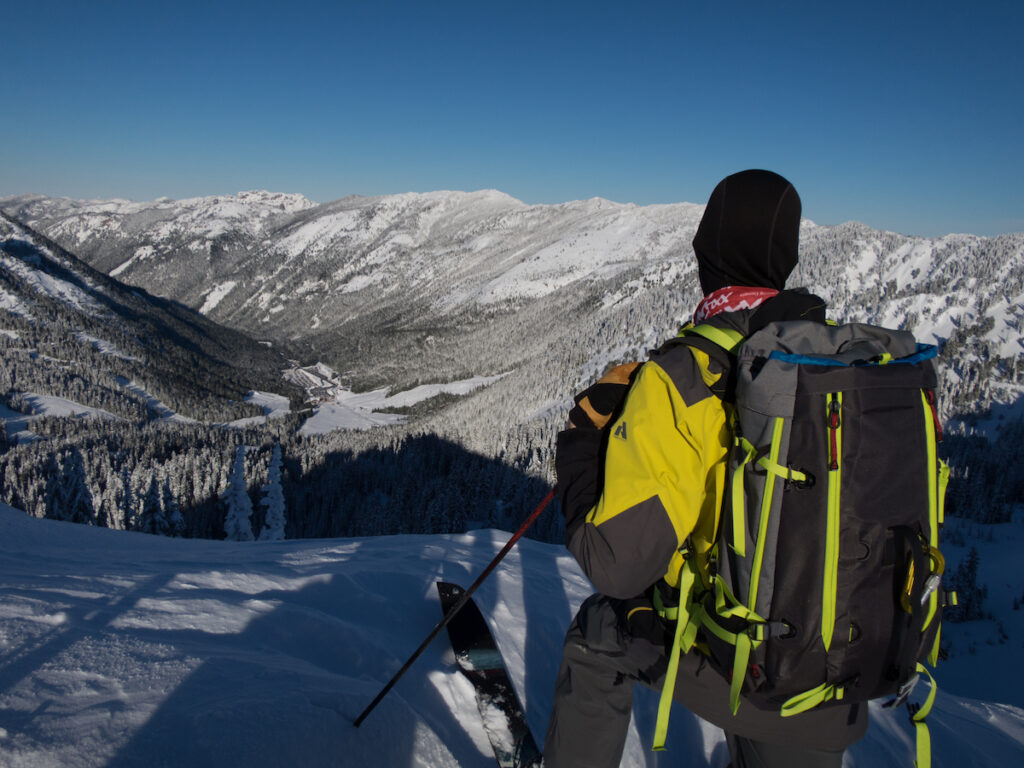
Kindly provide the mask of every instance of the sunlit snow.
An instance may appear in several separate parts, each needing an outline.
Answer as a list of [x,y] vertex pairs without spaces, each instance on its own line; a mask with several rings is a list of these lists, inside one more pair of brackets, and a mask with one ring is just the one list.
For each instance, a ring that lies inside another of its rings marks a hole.
[[[495,765],[470,683],[459,672],[443,632],[358,730],[352,723],[441,618],[436,580],[470,584],[508,539],[508,533],[486,529],[469,534],[245,543],[176,539],[35,519],[0,503],[0,765],[117,768],[161,764],[198,768],[304,766],[491,768]],[[477,592],[476,600],[493,631],[537,742],[543,743],[565,628],[590,587],[563,547],[522,539]],[[961,692],[1002,677],[1016,650],[1007,646],[1007,660],[965,655],[961,673],[952,662],[929,720],[936,766],[1018,765],[1024,758],[1024,711],[1013,704],[967,698]],[[667,753],[650,753],[657,697],[640,687],[622,766],[628,768],[696,765],[723,768],[729,763],[721,731],[676,707],[671,718]],[[866,738],[849,750],[845,768],[912,765],[914,739],[905,711],[889,712],[873,707],[873,722]],[[1019,701],[1019,688],[1008,678],[1004,687]]]
[[369,429],[374,427],[400,423],[406,419],[405,415],[382,412],[386,409],[405,408],[441,394],[464,395],[480,387],[489,385],[503,378],[499,376],[482,376],[460,381],[441,384],[422,385],[390,396],[387,389],[358,393],[343,389],[336,390],[333,402],[322,403],[316,407],[314,414],[301,426],[300,435],[322,434],[338,429]]

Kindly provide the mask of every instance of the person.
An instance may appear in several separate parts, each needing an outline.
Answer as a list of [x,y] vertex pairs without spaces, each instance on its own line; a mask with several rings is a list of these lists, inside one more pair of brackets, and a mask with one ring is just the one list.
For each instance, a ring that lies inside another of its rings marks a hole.
[[[557,486],[565,518],[567,546],[598,592],[583,603],[567,633],[544,750],[545,768],[611,768],[620,764],[629,725],[636,681],[660,690],[668,667],[671,629],[652,608],[652,590],[670,591],[677,583],[684,543],[706,573],[724,492],[730,434],[724,402],[725,367],[695,346],[668,342],[645,363],[617,367],[577,398],[568,427],[558,435],[556,454]],[[802,289],[785,290],[786,280],[797,263],[801,205],[796,189],[783,177],[768,171],[749,170],[726,177],[714,189],[693,241],[703,299],[696,309],[693,322],[737,330],[746,336],[773,321],[795,319],[825,320],[824,301]],[[840,768],[845,749],[863,736],[869,721],[866,704],[836,704],[789,717],[745,703],[734,716],[729,703],[729,684],[696,648],[680,658],[673,699],[724,730],[734,768]]]

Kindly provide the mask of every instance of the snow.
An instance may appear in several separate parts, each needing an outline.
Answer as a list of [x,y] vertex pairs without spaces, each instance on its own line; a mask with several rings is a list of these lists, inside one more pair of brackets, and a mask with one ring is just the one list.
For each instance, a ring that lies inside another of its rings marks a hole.
[[[2,265],[18,275],[30,287],[36,292],[53,299],[67,303],[79,310],[88,313],[96,313],[101,311],[101,307],[88,293],[78,286],[41,270],[24,259],[9,257],[5,255],[0,258]],[[12,310],[20,314],[25,314],[23,305],[8,294],[4,293],[0,297],[0,304],[13,303]]]
[[983,338],[993,343],[993,351],[1001,357],[1014,358],[1020,355],[1024,349],[1024,341],[1022,341],[1022,330],[1024,330],[1024,295],[1020,295],[1011,300],[1004,297],[994,302],[989,308],[986,315],[993,318],[994,326]]
[[119,385],[141,397],[146,401],[148,410],[161,420],[185,423],[197,423],[195,419],[178,414],[156,397],[145,390],[142,385],[119,376],[114,379]]
[[31,415],[13,411],[0,403],[0,418],[5,420],[8,437],[17,440],[34,439],[28,427],[30,422],[42,416],[87,418],[91,417],[121,420],[121,418],[105,410],[88,406],[60,397],[27,392],[22,393],[31,410]]
[[[489,529],[468,534],[244,543],[172,539],[36,519],[0,503],[0,765],[9,766],[118,767],[156,764],[219,768],[226,765],[385,766],[493,768],[494,763],[471,686],[459,672],[443,632],[357,730],[352,723],[441,618],[434,582],[444,579],[468,586],[510,537]],[[493,631],[537,742],[543,742],[564,630],[591,588],[563,547],[522,539],[477,592],[476,600]],[[936,766],[1016,765],[1024,758],[1024,715],[1021,690],[1007,679],[1004,699],[984,702],[968,696],[1009,668],[980,655],[965,658],[964,674],[949,674],[930,720]],[[653,692],[639,688],[623,767],[701,765],[724,768],[728,760],[721,732],[677,707],[671,719],[667,753],[649,752],[657,700]],[[905,713],[874,709],[869,735],[849,751],[845,766],[911,766],[913,738]]]
[[[955,568],[967,555],[972,546],[979,550],[978,583],[987,585],[989,590],[984,606],[998,619],[1010,640],[1001,644],[990,641],[999,635],[995,619],[957,625],[954,632],[945,624],[942,631],[950,648],[950,659],[938,667],[939,682],[943,690],[991,701],[1011,703],[1024,706],[1024,695],[1020,692],[1020,675],[1000,673],[996,670],[1016,670],[1024,644],[1024,610],[1013,608],[1013,603],[1024,595],[1024,577],[1019,566],[1024,544],[1024,511],[1017,511],[1013,522],[990,526],[991,541],[980,541],[967,537],[965,546],[955,546],[947,541],[942,547],[947,561],[947,572]],[[947,522],[946,539],[957,529],[969,530],[970,524],[951,517]],[[993,672],[978,675],[979,653]]]
[[[147,259],[155,255],[155,248],[152,246],[143,246],[136,249],[132,257],[131,257],[115,268],[110,271],[109,275],[116,278],[140,261]],[[79,235],[79,243],[88,237]]]
[[465,380],[441,384],[422,385],[390,396],[387,389],[358,393],[339,387],[334,390],[334,401],[321,404],[315,408],[314,413],[301,427],[300,435],[324,434],[339,429],[352,429],[361,430],[405,422],[406,416],[399,414],[380,412],[385,409],[405,408],[440,394],[464,395],[480,387],[489,385],[502,378],[504,374],[495,376],[480,376]]
[[0,309],[5,310],[12,313],[26,318],[31,317],[28,306],[18,297],[8,292],[0,285]]
[[307,419],[299,431],[302,436],[324,434],[341,429],[367,430],[376,427],[402,423],[405,419],[404,415],[396,414],[379,413],[337,402],[320,403],[314,410],[314,415]]
[[80,331],[74,334],[79,340],[92,345],[101,353],[117,357],[126,360],[138,362],[139,358],[127,355],[122,352],[112,343]]
[[198,311],[202,314],[207,314],[215,309],[218,305],[234,288],[238,283],[235,281],[226,281],[216,285],[206,294],[205,301]]
[[[648,241],[654,232],[665,227],[670,235],[691,225],[690,216],[680,217],[678,207],[649,206],[639,210],[636,206],[596,199],[567,205],[577,217],[556,240],[538,249],[527,258],[505,270],[481,288],[476,300],[486,305],[510,299],[535,298],[549,294],[586,276],[591,279],[607,278],[638,265],[645,258],[636,247],[636,243]],[[675,242],[669,236],[665,243]]]
[[252,390],[244,399],[245,402],[254,404],[262,408],[264,412],[263,416],[250,417],[229,422],[226,426],[235,427],[246,427],[264,423],[269,419],[283,418],[290,410],[290,402],[286,396]]
[[335,239],[356,229],[360,220],[358,211],[346,210],[334,214],[322,216],[298,227],[286,237],[280,240],[277,245],[278,250],[288,258],[294,258],[306,253],[315,254],[321,252]]

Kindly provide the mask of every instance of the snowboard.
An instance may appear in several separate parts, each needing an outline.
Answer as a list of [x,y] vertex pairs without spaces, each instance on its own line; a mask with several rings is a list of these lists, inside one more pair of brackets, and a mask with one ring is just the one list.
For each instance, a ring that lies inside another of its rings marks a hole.
[[[513,687],[502,658],[487,623],[471,598],[447,625],[447,630],[459,668],[474,686],[478,707],[499,768],[538,768],[541,764],[541,754],[528,727],[522,707]],[[438,581],[437,586],[444,615],[464,597],[464,590],[456,584]]]

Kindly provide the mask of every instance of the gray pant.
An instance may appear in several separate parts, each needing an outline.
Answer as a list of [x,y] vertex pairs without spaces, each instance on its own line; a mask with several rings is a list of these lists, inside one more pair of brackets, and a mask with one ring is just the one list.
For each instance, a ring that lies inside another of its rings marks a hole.
[[[635,681],[660,690],[668,663],[662,645],[631,635],[621,626],[615,600],[596,594],[583,603],[567,634],[544,750],[544,768],[619,768],[631,716]],[[824,708],[787,718],[746,705],[735,715],[729,710],[728,683],[693,652],[682,657],[673,698],[696,714],[725,730],[734,768],[840,768],[845,748],[863,736],[867,726],[867,706],[855,705]]]

